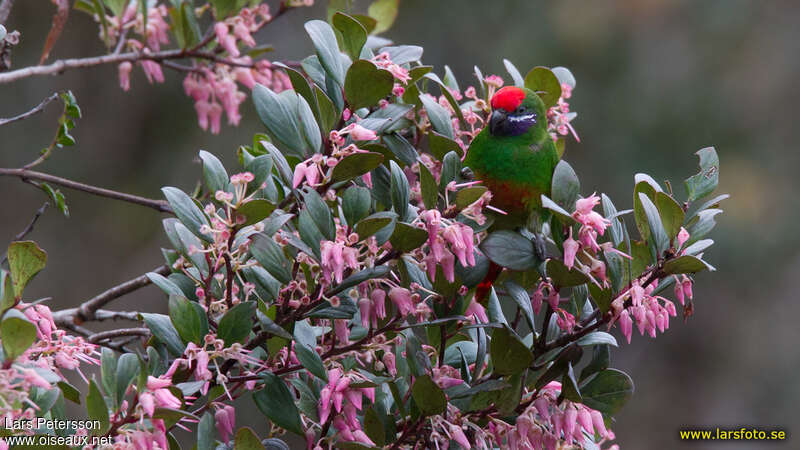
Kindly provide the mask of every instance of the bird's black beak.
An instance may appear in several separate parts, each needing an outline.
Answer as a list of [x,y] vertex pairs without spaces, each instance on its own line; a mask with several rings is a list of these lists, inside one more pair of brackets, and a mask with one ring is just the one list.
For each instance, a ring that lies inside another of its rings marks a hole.
[[507,112],[501,108],[498,108],[493,111],[490,117],[489,122],[489,128],[490,134],[497,136],[497,135],[501,135],[506,127]]

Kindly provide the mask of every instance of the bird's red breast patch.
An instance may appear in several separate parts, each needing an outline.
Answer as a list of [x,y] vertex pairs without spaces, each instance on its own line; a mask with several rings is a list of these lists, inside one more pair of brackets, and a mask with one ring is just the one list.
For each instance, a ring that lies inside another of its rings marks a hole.
[[514,111],[522,102],[525,96],[525,92],[521,88],[514,86],[507,86],[500,89],[492,96],[491,105],[493,109],[497,109],[501,108],[509,112]]

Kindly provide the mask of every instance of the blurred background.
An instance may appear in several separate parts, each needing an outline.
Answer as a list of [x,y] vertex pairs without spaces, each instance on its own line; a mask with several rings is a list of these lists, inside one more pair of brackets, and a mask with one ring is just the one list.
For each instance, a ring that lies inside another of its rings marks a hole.
[[[800,396],[798,339],[800,252],[797,171],[800,161],[795,141],[800,72],[800,5],[796,2],[624,0],[604,2],[519,0],[502,2],[403,0],[395,26],[384,35],[398,43],[424,45],[424,61],[441,74],[446,63],[452,68],[463,88],[473,83],[472,66],[510,80],[501,63],[507,57],[524,72],[536,65],[569,67],[578,80],[571,103],[581,143],[569,142],[565,156],[581,177],[583,195],[605,191],[621,209],[630,208],[634,172],[647,172],[660,181],[668,179],[682,196],[682,180],[697,172],[696,149],[715,145],[721,160],[720,193],[731,193],[712,237],[718,242],[705,257],[719,272],[700,274],[695,287],[695,315],[685,324],[675,320],[669,332],[653,341],[639,336],[613,354],[613,364],[632,375],[637,391],[618,417],[615,431],[622,448],[799,448],[794,433],[800,418],[797,407]],[[115,66],[106,66],[0,85],[0,118],[25,112],[55,90],[72,89],[85,115],[73,133],[78,145],[58,152],[38,169],[72,179],[157,199],[162,185],[191,189],[201,173],[196,151],[206,149],[233,167],[236,149],[263,129],[249,100],[243,105],[243,123],[214,136],[197,128],[192,102],[182,93],[181,75],[169,71],[164,85],[150,86],[137,68],[128,94],[118,88]],[[48,266],[26,291],[28,298],[52,296],[55,308],[72,307],[109,287],[139,275],[163,263],[159,248],[168,244],[161,227],[161,215],[149,209],[65,190],[71,214],[68,220],[51,207],[30,234],[49,254]],[[33,159],[52,139],[59,107],[51,105],[43,115],[0,128],[0,167],[19,167]],[[14,68],[37,64],[54,7],[46,0],[17,1],[5,27],[22,31],[22,40],[13,53]],[[301,59],[313,51],[301,25],[310,18],[325,18],[325,1],[312,8],[293,11],[263,30],[257,40],[277,47],[271,59]],[[41,192],[12,178],[0,178],[0,241],[3,245],[24,228],[45,198]],[[680,427],[737,427],[741,425],[786,429],[790,439],[783,443],[681,443],[677,437]],[[97,27],[87,15],[74,11],[50,59],[98,55],[104,53]],[[156,287],[148,287],[115,302],[114,308],[166,311],[166,299]],[[355,2],[356,11],[364,12],[365,2]]]

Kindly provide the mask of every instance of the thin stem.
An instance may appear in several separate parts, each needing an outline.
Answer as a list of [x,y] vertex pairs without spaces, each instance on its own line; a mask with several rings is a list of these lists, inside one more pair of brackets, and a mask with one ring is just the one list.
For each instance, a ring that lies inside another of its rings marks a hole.
[[[35,224],[39,218],[44,212],[49,205],[46,201],[35,213],[33,217],[27,226],[19,233],[14,237],[13,241],[20,241],[25,238],[26,235],[33,231]],[[0,264],[3,264],[7,259],[7,254],[6,252],[0,260]]]
[[103,197],[124,201],[152,208],[161,212],[172,213],[171,207],[164,201],[151,199],[98,187],[74,181],[45,173],[23,169],[0,168],[0,176],[16,176],[24,181],[33,180],[46,182],[72,189]]
[[53,93],[48,97],[43,100],[36,106],[30,110],[26,112],[16,116],[6,119],[0,119],[0,126],[6,125],[18,121],[23,120],[38,113],[42,112],[49,103],[57,99],[59,95],[58,93]]

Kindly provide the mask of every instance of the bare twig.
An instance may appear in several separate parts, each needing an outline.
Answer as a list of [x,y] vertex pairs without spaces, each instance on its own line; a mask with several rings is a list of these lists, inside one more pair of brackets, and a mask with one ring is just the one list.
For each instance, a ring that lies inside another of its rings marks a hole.
[[[35,213],[33,217],[27,226],[19,233],[14,237],[13,241],[19,241],[25,238],[33,229],[36,223],[39,218],[44,212],[49,205],[46,201]],[[7,259],[7,254],[6,252],[0,260],[0,264],[4,263]]]
[[[138,321],[139,313],[138,311],[115,311],[102,309],[98,309],[94,315],[93,321],[120,320]],[[57,326],[67,326],[74,323],[74,319],[79,313],[79,307],[75,307],[57,311],[52,313],[53,319]]]
[[121,337],[136,336],[149,337],[151,333],[148,328],[124,328],[94,333],[87,338],[88,341],[95,344],[103,341]]
[[[114,300],[147,285],[151,283],[149,278],[145,274],[113,287],[90,299],[84,302],[78,307],[53,313],[55,323],[80,323],[86,321],[98,320],[97,312],[104,306]],[[151,271],[161,275],[167,275],[170,270],[167,265],[162,265]],[[121,318],[129,318],[127,317],[118,317]]]
[[31,180],[42,181],[85,192],[98,196],[120,200],[149,207],[162,212],[171,213],[172,211],[168,204],[164,201],[160,200],[156,200],[102,188],[82,183],[40,172],[23,169],[18,169],[0,168],[0,176],[16,176],[24,181]]
[[101,56],[59,60],[47,65],[31,66],[0,74],[0,85],[37,75],[56,75],[70,69],[85,68],[108,64],[115,64],[125,62],[135,62],[143,60],[148,60],[158,62],[191,58],[203,59],[230,66],[247,67],[254,67],[254,63],[239,62],[220,57],[210,52],[187,49],[173,49],[153,53],[139,52],[114,53]]
[[44,110],[47,105],[54,100],[58,99],[59,93],[54,93],[43,100],[37,106],[30,110],[17,116],[6,119],[0,119],[0,126],[2,126],[14,122],[26,119],[31,116],[36,114]]

